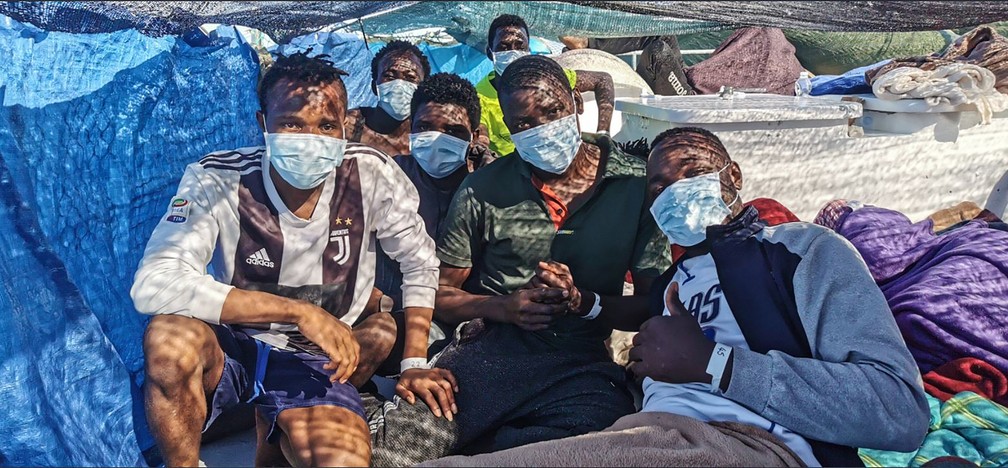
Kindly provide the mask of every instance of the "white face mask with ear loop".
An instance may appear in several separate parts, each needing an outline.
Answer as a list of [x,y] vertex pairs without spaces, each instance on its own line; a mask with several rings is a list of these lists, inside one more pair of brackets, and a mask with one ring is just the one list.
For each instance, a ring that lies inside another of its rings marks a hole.
[[466,159],[471,141],[466,141],[438,131],[424,131],[426,132],[411,133],[409,138],[411,154],[424,171],[435,178],[441,179],[451,174],[466,163]]
[[572,92],[571,96],[575,111],[570,115],[536,127],[511,135],[512,140],[520,157],[530,164],[544,171],[554,174],[562,174],[568,169],[576,156],[581,144],[581,136],[577,118],[576,100]]
[[412,97],[418,87],[415,83],[399,79],[383,82],[377,86],[378,106],[392,117],[398,121],[405,121],[410,115],[410,106]]
[[740,201],[740,194],[736,191],[736,198],[729,204],[724,203],[721,193],[720,174],[731,166],[730,162],[724,167],[716,172],[680,180],[666,187],[653,202],[650,211],[658,226],[671,243],[686,247],[697,245],[705,240],[708,227],[722,223],[731,213],[730,206]]
[[264,137],[266,145],[266,157],[270,164],[285,181],[295,188],[306,190],[316,187],[324,182],[327,176],[341,164],[344,157],[347,140],[321,135],[302,133],[271,133],[264,131]]

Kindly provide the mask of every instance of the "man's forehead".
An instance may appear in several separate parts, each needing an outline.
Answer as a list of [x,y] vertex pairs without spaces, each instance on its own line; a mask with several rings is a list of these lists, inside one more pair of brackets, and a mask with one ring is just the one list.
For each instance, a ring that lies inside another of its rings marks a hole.
[[417,58],[411,53],[403,51],[405,52],[394,53],[384,57],[381,62],[382,69],[384,70],[396,68],[400,69],[404,68],[411,69],[420,69],[421,67]]
[[511,36],[519,36],[524,39],[527,38],[527,34],[523,27],[512,25],[511,25],[498,28],[495,34],[495,37],[502,40]]
[[443,119],[445,124],[450,125],[462,125],[469,127],[468,111],[463,107],[453,103],[443,103],[427,102],[420,106],[417,111],[417,118],[426,121],[430,121]]
[[658,167],[664,170],[678,170],[693,167],[701,167],[716,168],[727,162],[727,158],[702,148],[680,142],[661,142],[652,152],[649,159],[655,162]]
[[562,86],[554,80],[548,78],[544,76],[530,83],[512,90],[511,89],[510,96],[526,95],[523,97],[534,98],[537,100],[546,99],[552,99],[557,100],[562,99],[569,93],[569,88]]
[[310,84],[287,80],[280,80],[271,91],[270,107],[277,109],[292,110],[308,107],[336,111],[345,107],[345,98],[342,88],[336,83],[326,83]]

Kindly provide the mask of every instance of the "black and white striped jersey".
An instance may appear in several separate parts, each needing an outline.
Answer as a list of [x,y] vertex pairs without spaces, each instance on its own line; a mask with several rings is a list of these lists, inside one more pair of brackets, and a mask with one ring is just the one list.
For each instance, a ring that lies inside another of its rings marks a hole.
[[[262,289],[260,285],[301,286],[346,284],[345,288],[332,313],[348,324],[353,324],[363,312],[374,283],[377,238],[385,252],[402,264],[404,307],[433,307],[439,268],[434,246],[417,211],[419,200],[416,189],[397,164],[382,152],[361,144],[348,143],[342,164],[326,178],[319,201],[310,219],[296,217],[282,201],[268,172],[268,158],[263,147],[244,148],[233,151],[213,153],[188,166],[166,213],[153,232],[137,272],[131,293],[137,310],[147,314],[179,314],[218,324],[224,301],[231,288]],[[249,330],[257,338],[279,348],[290,349],[289,340],[300,335],[291,324],[264,324]]]

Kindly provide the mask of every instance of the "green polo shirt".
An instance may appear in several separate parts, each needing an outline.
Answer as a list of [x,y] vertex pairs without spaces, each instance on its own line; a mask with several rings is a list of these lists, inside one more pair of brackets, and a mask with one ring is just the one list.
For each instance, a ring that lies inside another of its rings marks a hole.
[[[589,200],[569,214],[557,230],[541,193],[533,184],[529,164],[519,157],[502,158],[468,176],[462,184],[452,201],[438,241],[438,255],[443,264],[474,270],[463,288],[474,294],[491,295],[509,294],[527,283],[533,276],[538,262],[551,259],[568,265],[578,286],[605,295],[622,296],[625,273],[630,270],[635,277],[656,277],[671,265],[668,242],[654,222],[646,200],[645,160],[622,153],[607,136],[585,133],[582,140],[598,145],[606,156],[603,179]],[[611,329],[578,317],[566,316],[555,321],[547,331],[535,332],[547,341],[564,348],[585,346],[596,347],[611,334]]]
[[[496,73],[492,71],[475,86],[481,105],[481,124],[485,125],[488,130],[490,143],[489,148],[500,156],[506,156],[514,151],[515,147],[512,141],[510,132],[503,121],[503,116],[496,89],[490,82],[496,77]],[[576,88],[577,76],[575,70],[564,69],[572,90]]]

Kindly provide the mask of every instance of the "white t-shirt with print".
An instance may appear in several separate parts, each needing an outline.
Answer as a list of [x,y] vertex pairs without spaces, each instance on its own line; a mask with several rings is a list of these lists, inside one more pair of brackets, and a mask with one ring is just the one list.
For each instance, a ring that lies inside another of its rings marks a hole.
[[[810,445],[804,438],[782,426],[776,424],[725,397],[710,392],[710,383],[669,384],[645,378],[643,383],[644,399],[642,411],[665,412],[691,417],[705,422],[736,422],[763,428],[777,436],[809,466],[819,466]],[[750,349],[729,306],[722,293],[716,268],[711,254],[687,259],[681,263],[672,280],[679,285],[678,299],[698,321],[706,336],[713,341],[736,348]],[[668,304],[670,291],[665,289],[666,304],[663,315],[670,315]]]

